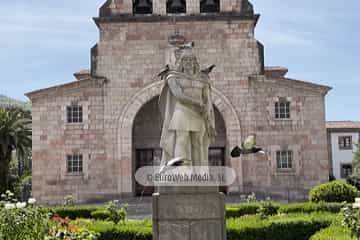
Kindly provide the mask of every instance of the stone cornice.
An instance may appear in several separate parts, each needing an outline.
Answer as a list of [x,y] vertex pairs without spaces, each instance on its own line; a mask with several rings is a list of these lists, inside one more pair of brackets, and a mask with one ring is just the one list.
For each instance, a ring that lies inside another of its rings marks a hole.
[[68,88],[72,88],[78,85],[80,86],[87,85],[94,83],[95,83],[97,87],[98,83],[100,85],[107,82],[107,79],[104,77],[91,77],[91,78],[84,80],[80,80],[74,81],[67,83],[49,87],[37,90],[23,94],[26,96],[31,100],[40,97],[44,97],[45,95],[54,91],[60,90]]
[[360,128],[328,128],[327,126],[327,132],[330,133],[359,133],[360,135]]
[[231,12],[227,12],[223,13],[211,14],[187,15],[168,15],[164,16],[158,15],[140,15],[126,14],[108,17],[97,17],[93,18],[98,27],[100,23],[105,23],[128,22],[150,22],[148,23],[155,22],[191,22],[200,21],[198,22],[205,21],[237,21],[241,20],[254,21],[256,26],[260,16],[260,14],[248,15],[244,15],[239,13]]
[[278,78],[262,75],[254,75],[250,76],[250,81],[253,80],[260,82],[267,83],[271,83],[289,87],[295,87],[300,88],[304,90],[314,92],[318,92],[322,94],[324,96],[333,88],[328,86],[327,86],[305,81],[293,79],[282,77],[283,78]]

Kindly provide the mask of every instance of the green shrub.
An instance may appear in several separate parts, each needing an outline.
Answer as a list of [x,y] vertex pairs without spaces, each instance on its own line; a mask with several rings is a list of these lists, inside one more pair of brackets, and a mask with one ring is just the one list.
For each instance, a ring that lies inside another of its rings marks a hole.
[[109,219],[110,215],[110,212],[107,210],[97,210],[93,212],[92,211],[91,216],[92,218],[98,220],[105,220]]
[[346,181],[353,186],[355,186],[359,191],[360,189],[360,176],[358,175],[353,175],[349,177],[348,177]]
[[100,209],[99,207],[79,206],[73,206],[69,207],[63,206],[65,207],[60,207],[46,208],[41,211],[43,211],[49,213],[53,214],[52,215],[56,214],[63,218],[67,217],[73,220],[77,219],[78,218],[92,218],[91,213],[95,211]]
[[[341,209],[345,206],[344,203],[331,203],[321,202],[317,203],[309,202],[304,203],[284,204],[278,205],[278,212],[283,214],[296,213],[305,213],[320,212],[324,212],[339,213]],[[236,218],[241,217],[247,215],[253,215],[257,214],[260,207],[259,203],[244,203],[236,205],[230,205],[226,207],[226,218]]]
[[279,207],[279,206],[273,203],[270,198],[265,201],[262,201],[260,204],[260,206],[257,211],[261,219],[264,219],[270,216],[276,215],[278,211]]
[[127,205],[125,205],[121,207],[119,205],[119,201],[115,200],[117,201],[112,201],[107,204],[106,209],[109,213],[109,220],[115,223],[116,224],[120,222],[121,221],[125,221],[127,216]]
[[350,235],[350,231],[348,229],[341,226],[337,224],[334,224],[327,228],[325,228],[319,231],[309,239],[312,240],[356,240],[356,238],[352,238]]
[[76,202],[77,202],[76,198],[71,195],[68,195],[64,197],[64,200],[63,205],[66,206],[75,206]]
[[[43,214],[35,208],[17,208],[13,209],[4,209],[0,210],[0,239],[20,239],[33,240],[44,239],[45,235],[47,231],[47,216]],[[6,238],[2,238],[3,235]]]
[[73,223],[77,226],[88,229],[95,232],[99,233],[100,237],[97,239],[102,240],[115,240],[119,239],[128,240],[152,240],[152,225],[150,220],[142,221],[126,221],[121,225],[108,221],[97,221],[85,219],[78,219]]
[[18,199],[22,199],[23,197],[23,192],[25,184],[29,184],[31,187],[32,181],[32,176],[30,175],[25,175],[24,177],[23,175],[15,185],[14,188],[15,194]]
[[330,214],[306,215],[301,214],[299,215],[292,215],[271,217],[265,220],[261,220],[255,216],[246,218],[236,219],[229,219],[227,222],[227,240],[268,240],[307,240],[317,231],[330,225],[334,219]]
[[340,181],[332,181],[334,182],[330,182],[319,185],[314,188],[310,191],[309,196],[310,201],[314,202],[318,202],[322,201],[327,202],[353,202],[355,197],[357,197],[359,194],[358,190],[353,186],[344,182]]
[[[336,220],[340,221],[336,215],[328,213],[317,213],[315,214],[301,214],[279,215],[271,217],[265,220],[261,220],[255,216],[251,216],[240,218],[227,220],[227,239],[230,240],[284,240],[307,240],[315,233],[319,230],[327,227]],[[81,228],[87,229],[91,231],[99,233],[99,240],[152,240],[152,224],[150,220],[144,221],[134,221],[128,220],[121,224],[116,224],[109,221],[98,221],[91,219],[79,219],[71,223]]]
[[360,210],[356,209],[354,209],[351,207],[347,207],[342,210],[343,218],[342,225],[346,227],[350,230],[351,236],[356,238],[359,239],[360,239]]
[[246,215],[255,215],[257,212],[260,206],[260,204],[258,203],[240,203],[242,204],[234,205],[230,205],[227,207],[226,208],[226,217],[229,218],[235,218],[240,217]]
[[343,204],[345,203],[333,203],[319,202],[321,203],[305,202],[307,203],[302,203],[288,204],[280,205],[279,212],[280,213],[286,214],[293,213],[305,213],[320,212],[324,212],[339,213],[344,206],[347,206]]

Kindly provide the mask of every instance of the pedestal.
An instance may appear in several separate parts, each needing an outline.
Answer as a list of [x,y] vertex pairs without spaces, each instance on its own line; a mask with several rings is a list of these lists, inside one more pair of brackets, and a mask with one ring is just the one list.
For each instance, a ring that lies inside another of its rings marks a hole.
[[207,190],[209,191],[201,191],[197,192],[193,191],[173,193],[157,193],[153,194],[153,240],[226,240],[225,207],[225,197],[223,193],[216,192]]

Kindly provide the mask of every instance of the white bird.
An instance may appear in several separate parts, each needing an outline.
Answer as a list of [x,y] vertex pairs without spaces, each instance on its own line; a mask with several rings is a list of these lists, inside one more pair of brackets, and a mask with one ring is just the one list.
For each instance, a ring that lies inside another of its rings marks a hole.
[[160,174],[165,172],[169,170],[169,169],[173,167],[182,166],[186,163],[190,163],[191,161],[182,157],[180,157],[172,159],[163,165],[161,167],[159,172]]
[[265,154],[265,152],[261,147],[257,146],[256,145],[256,135],[254,134],[250,135],[249,135],[241,145],[241,147],[237,146],[231,151],[231,156],[235,158],[235,157],[239,157],[242,154],[249,154],[258,153]]

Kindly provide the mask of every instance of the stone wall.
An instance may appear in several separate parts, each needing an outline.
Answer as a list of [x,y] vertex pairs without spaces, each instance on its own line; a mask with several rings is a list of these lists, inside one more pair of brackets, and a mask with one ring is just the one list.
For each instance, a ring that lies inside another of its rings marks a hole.
[[[103,82],[99,80],[83,80],[62,86],[49,89],[45,91],[36,92],[31,94],[32,103],[33,133],[33,169],[32,173],[33,187],[33,195],[40,203],[60,203],[66,195],[71,195],[80,200],[89,192],[106,193],[110,188],[112,193],[116,185],[113,181],[111,169],[101,163],[106,160],[107,156],[105,151],[106,139],[104,139],[104,97],[106,94],[103,87]],[[66,154],[79,153],[83,154],[84,170],[84,174],[78,175],[72,175],[67,173],[66,168]],[[66,107],[73,103],[77,103],[83,107],[83,123],[66,123]]]
[[[301,84],[293,80],[265,78],[261,77],[250,82],[251,88],[249,95],[248,111],[252,114],[251,120],[246,122],[247,127],[244,134],[253,133],[257,134],[258,142],[260,146],[265,146],[266,152],[265,156],[258,155],[251,157],[244,157],[243,160],[244,187],[246,191],[264,192],[268,194],[284,198],[298,199],[307,198],[307,190],[321,182],[328,181],[328,158],[325,119],[324,89],[320,90],[315,86]],[[285,149],[293,151],[293,169],[289,170],[281,170],[277,169],[276,156],[276,152]],[[281,120],[275,119],[275,113],[274,108],[275,102],[279,101],[279,98],[286,98],[290,103],[290,119]]]

